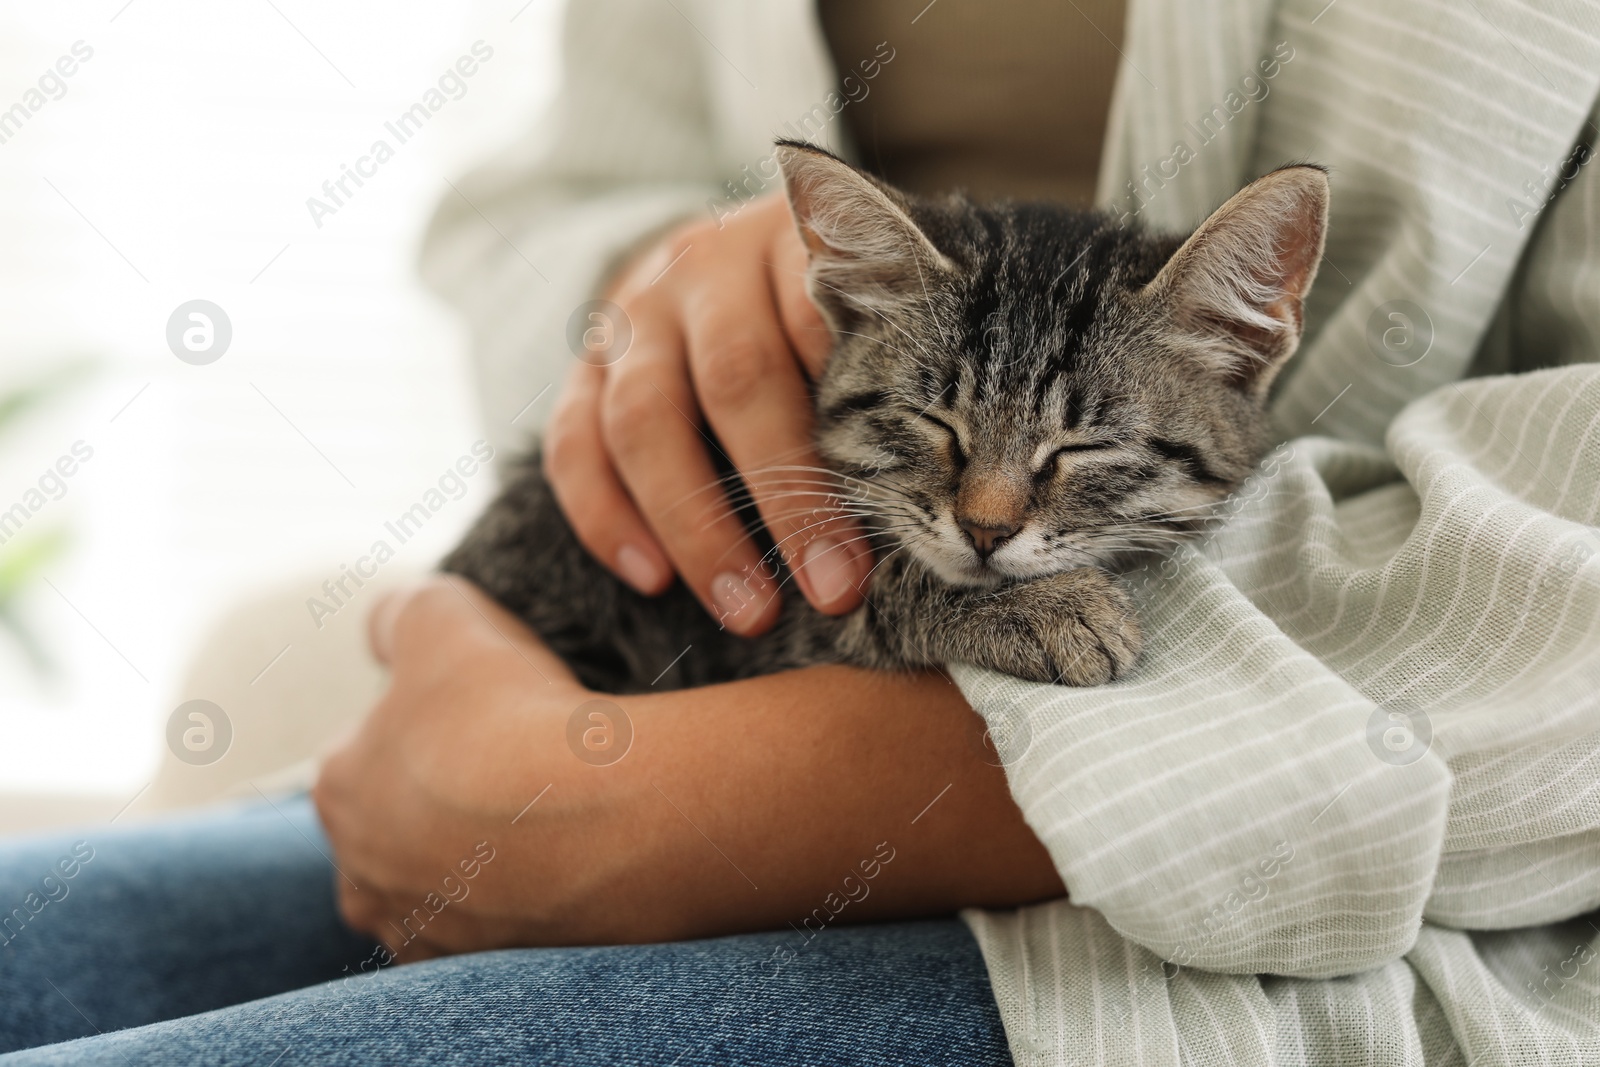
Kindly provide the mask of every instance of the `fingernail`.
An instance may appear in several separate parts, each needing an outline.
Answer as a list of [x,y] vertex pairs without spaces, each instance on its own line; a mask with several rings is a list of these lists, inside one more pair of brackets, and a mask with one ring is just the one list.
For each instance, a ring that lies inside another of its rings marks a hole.
[[710,587],[711,598],[718,609],[722,623],[736,632],[741,632],[759,613],[762,589],[754,579],[748,579],[736,573],[725,572],[713,577]]
[[858,589],[858,558],[841,542],[832,538],[818,538],[807,546],[802,555],[801,570],[816,600],[825,605],[832,605]]
[[637,591],[643,594],[649,594],[657,588],[660,582],[660,572],[644,552],[632,545],[624,545],[618,552],[616,558],[617,568],[624,580]]

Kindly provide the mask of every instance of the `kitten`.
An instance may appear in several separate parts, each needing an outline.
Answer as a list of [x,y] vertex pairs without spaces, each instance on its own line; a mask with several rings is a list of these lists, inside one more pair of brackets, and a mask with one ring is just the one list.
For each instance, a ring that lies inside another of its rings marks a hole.
[[[1134,665],[1142,641],[1131,599],[1108,570],[1199,529],[1211,509],[1248,476],[1268,441],[1266,391],[1300,340],[1302,307],[1321,258],[1328,199],[1327,175],[1316,166],[1287,166],[1250,183],[1185,239],[1121,229],[1109,216],[1043,203],[974,204],[959,195],[928,200],[902,194],[813,146],[782,141],[778,153],[790,206],[810,255],[807,290],[835,336],[836,348],[816,390],[816,444],[832,471],[747,472],[753,478],[825,478],[844,509],[865,523],[878,559],[863,607],[842,617],[824,616],[791,592],[775,629],[753,640],[726,633],[681,583],[654,599],[635,593],[586,554],[558,509],[535,451],[515,468],[502,494],[441,567],[472,580],[527,622],[592,687],[610,693],[700,685],[822,662],[905,669],[963,661],[1040,682],[1092,685],[1118,678]],[[750,508],[741,511],[780,581],[789,577]]]

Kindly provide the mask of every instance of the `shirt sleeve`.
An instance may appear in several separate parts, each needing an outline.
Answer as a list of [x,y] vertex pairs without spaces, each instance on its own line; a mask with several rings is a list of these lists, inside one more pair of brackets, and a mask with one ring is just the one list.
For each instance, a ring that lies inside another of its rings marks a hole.
[[[1282,444],[1227,506],[1211,533],[1131,576],[1149,640],[1143,664],[1123,682],[1090,691],[1035,685],[962,666],[955,675],[997,739],[1018,804],[1053,857],[1074,904],[1097,909],[1114,930],[1173,965],[1223,972],[1322,977],[1359,973],[1402,957],[1427,925],[1487,932],[1559,922],[1600,906],[1600,226],[1600,174],[1589,164],[1545,208],[1468,377],[1417,398],[1392,421],[1382,447],[1306,436]],[[968,918],[995,939],[1004,924],[975,912]]]
[[586,0],[568,5],[562,36],[562,74],[554,102],[544,119],[505,152],[451,185],[426,231],[420,265],[425,281],[462,314],[471,331],[483,408],[494,444],[520,446],[537,413],[519,416],[533,398],[563,377],[574,360],[566,338],[568,321],[600,288],[622,258],[646,238],[700,211],[719,194],[721,171],[703,71],[702,42],[673,5],[632,0]]
[[1097,909],[1118,932],[1175,964],[1219,971],[1321,977],[1354,973],[1404,955],[1425,919],[1483,929],[1551,921],[1600,904],[1594,860],[1600,831],[1600,629],[1600,367],[1588,364],[1450,385],[1413,403],[1394,423],[1384,450],[1306,437],[1280,447],[1230,506],[1234,513],[1207,539],[1131,576],[1149,637],[1143,665],[1122,682],[1087,691],[1033,684],[964,667],[955,676],[996,737],[1018,804],[1052,856],[1074,902]]

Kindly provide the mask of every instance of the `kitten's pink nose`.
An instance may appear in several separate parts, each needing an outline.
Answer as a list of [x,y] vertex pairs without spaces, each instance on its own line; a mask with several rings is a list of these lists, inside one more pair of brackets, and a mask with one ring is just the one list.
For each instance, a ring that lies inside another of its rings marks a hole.
[[958,525],[967,534],[980,558],[985,559],[1016,534],[1018,527],[1011,525],[988,526],[964,519],[958,519]]

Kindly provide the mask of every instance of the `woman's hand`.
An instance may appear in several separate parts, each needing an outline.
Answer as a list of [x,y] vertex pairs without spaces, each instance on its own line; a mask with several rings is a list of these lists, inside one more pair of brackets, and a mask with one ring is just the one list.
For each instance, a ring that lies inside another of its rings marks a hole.
[[334,849],[340,910],[350,925],[383,941],[401,960],[507,946],[641,942],[945,913],[966,905],[1006,907],[1062,895],[1059,877],[1009,795],[1002,770],[983,759],[979,721],[947,679],[823,667],[679,693],[605,699],[585,690],[526,628],[464,580],[442,578],[381,603],[371,621],[373,649],[392,669],[392,686],[352,738],[325,763],[313,796]]
[[809,381],[819,376],[831,349],[831,337],[803,288],[807,256],[782,194],[754,199],[730,219],[689,223],[647,249],[622,270],[607,293],[631,321],[633,343],[614,364],[576,366],[544,436],[545,471],[572,526],[593,555],[642,594],[661,593],[678,573],[711,613],[737,634],[754,635],[773,625],[780,608],[776,567],[758,551],[716,479],[710,434],[740,471],[768,528],[809,602],[824,612],[840,614],[859,605],[872,556],[858,528],[842,516],[825,480],[809,469],[820,466],[811,438],[813,412]]

